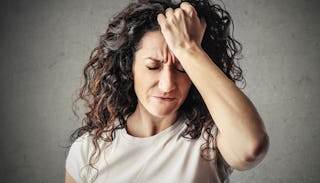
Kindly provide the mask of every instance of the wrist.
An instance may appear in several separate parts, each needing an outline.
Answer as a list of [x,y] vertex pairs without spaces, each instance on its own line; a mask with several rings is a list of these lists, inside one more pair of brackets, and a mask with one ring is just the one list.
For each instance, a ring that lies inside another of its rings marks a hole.
[[194,42],[195,43],[186,44],[175,49],[174,50],[173,52],[174,54],[180,62],[184,62],[182,61],[187,60],[191,57],[201,54],[205,53],[203,49],[198,44]]

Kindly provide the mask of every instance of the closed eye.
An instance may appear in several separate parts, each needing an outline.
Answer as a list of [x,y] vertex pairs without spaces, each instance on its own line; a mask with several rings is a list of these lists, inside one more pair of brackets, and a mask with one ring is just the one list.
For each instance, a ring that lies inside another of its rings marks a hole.
[[179,69],[180,68],[175,68],[176,70],[182,73],[186,73],[185,70]]
[[184,69],[180,63],[179,61],[176,61],[174,65],[175,69],[178,71],[182,73],[186,73]]
[[157,70],[159,68],[157,67],[152,67],[146,66],[148,70]]

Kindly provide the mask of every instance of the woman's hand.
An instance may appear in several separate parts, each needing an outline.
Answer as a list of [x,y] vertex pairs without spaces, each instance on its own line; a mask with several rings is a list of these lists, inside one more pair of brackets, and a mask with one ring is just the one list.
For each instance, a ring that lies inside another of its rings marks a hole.
[[204,19],[199,19],[196,11],[194,7],[190,4],[186,2],[182,2],[179,8],[174,9],[170,8],[167,9],[165,15],[159,14],[157,18],[159,24],[161,28],[161,31],[171,51],[175,54],[175,50],[176,51],[182,48],[187,48],[195,46],[201,47],[202,40],[206,27],[206,23]]

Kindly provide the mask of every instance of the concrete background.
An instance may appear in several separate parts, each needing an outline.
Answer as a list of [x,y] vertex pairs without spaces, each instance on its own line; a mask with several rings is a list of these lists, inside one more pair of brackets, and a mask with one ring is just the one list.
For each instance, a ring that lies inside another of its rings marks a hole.
[[[118,11],[125,6],[128,1],[97,0],[93,1],[81,0],[45,0],[18,0],[14,1],[3,0],[0,7],[1,35],[0,47],[1,55],[0,71],[1,85],[0,95],[1,99],[0,174],[0,182],[7,183],[21,182],[26,183],[55,183],[64,181],[65,146],[69,135],[80,124],[72,114],[71,107],[76,91],[80,86],[82,69],[92,48],[96,45],[98,36],[105,30],[107,20]],[[244,46],[242,65],[248,85],[244,91],[253,101],[265,122],[271,141],[269,153],[262,163],[252,170],[241,172],[236,171],[231,175],[232,182],[261,183],[280,183],[284,182],[313,183],[320,182],[320,146],[320,110],[319,85],[320,81],[319,66],[320,57],[319,44],[320,38],[319,1],[277,0],[225,0],[226,7],[231,13],[235,22],[235,36]]]

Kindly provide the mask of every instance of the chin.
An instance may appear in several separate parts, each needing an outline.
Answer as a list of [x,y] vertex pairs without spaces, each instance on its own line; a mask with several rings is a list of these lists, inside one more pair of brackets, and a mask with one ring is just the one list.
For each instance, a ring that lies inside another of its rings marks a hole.
[[177,112],[177,110],[175,109],[162,109],[164,110],[156,109],[153,109],[149,110],[149,113],[156,117],[157,117],[161,118],[166,117],[173,114]]

